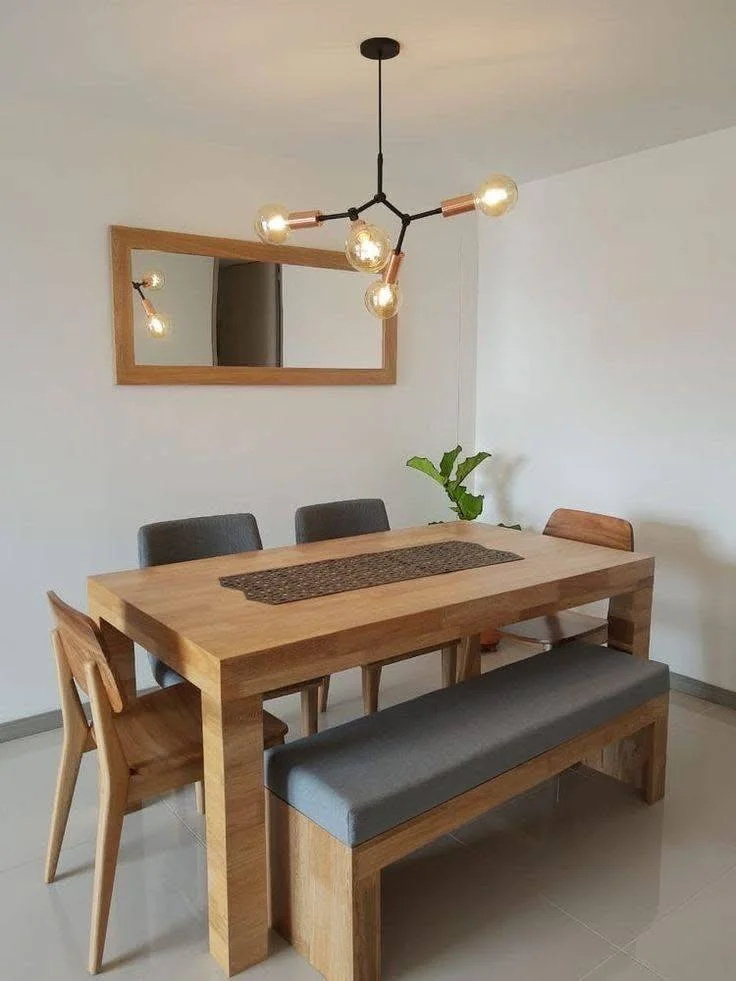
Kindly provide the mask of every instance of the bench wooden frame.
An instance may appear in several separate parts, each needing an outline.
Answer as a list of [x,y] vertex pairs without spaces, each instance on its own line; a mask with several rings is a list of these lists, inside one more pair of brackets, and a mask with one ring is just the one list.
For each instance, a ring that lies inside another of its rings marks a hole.
[[607,748],[625,739],[630,748],[630,762],[637,774],[636,785],[650,805],[664,796],[669,695],[662,695],[603,725],[558,746],[352,849],[273,794],[268,792],[271,923],[328,981],[379,981],[381,970],[380,870],[521,793],[580,762],[598,760]]

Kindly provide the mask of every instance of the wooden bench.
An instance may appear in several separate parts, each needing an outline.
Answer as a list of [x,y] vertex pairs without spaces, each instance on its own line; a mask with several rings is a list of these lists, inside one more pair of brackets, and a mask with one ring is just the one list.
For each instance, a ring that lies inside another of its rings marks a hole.
[[268,752],[266,756],[272,925],[329,981],[378,981],[381,975],[380,878],[381,869],[578,762],[599,760],[606,747],[623,739],[632,739],[632,759],[638,766],[637,784],[650,804],[664,794],[669,680],[667,666],[594,645],[575,643],[512,665]]

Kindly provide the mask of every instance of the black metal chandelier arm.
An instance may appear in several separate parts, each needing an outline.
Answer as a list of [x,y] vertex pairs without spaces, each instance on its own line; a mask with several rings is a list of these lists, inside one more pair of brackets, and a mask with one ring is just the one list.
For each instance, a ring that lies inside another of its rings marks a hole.
[[328,214],[319,214],[319,224],[328,221],[348,218],[352,220],[357,220],[357,217],[363,212],[374,206],[380,202],[380,197],[376,195],[358,207],[352,207],[343,212]]
[[406,233],[411,223],[426,218],[442,214],[442,207],[428,210],[410,215],[406,214],[402,216],[402,227],[394,250],[398,255],[401,251]]
[[442,214],[442,210],[441,206],[436,208],[417,213],[410,216],[411,221],[421,220],[425,218]]
[[350,212],[354,209],[350,209],[347,211],[337,213],[327,214],[319,214],[319,224],[328,221],[343,219],[350,217]]
[[142,290],[143,285],[144,285],[143,281],[138,282],[132,281],[132,286],[144,301],[146,299],[145,295]]

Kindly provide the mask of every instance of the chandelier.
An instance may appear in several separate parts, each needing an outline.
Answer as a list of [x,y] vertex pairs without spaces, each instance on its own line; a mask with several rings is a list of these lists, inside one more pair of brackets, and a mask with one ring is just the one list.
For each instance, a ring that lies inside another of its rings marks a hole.
[[[412,223],[437,215],[447,218],[475,210],[491,217],[501,217],[514,207],[518,197],[518,187],[510,177],[493,173],[472,193],[444,200],[439,207],[412,214],[402,211],[391,202],[383,188],[382,101],[382,62],[396,57],[400,51],[400,43],[393,38],[375,37],[364,40],[360,45],[361,56],[378,62],[378,141],[376,193],[362,205],[332,214],[324,214],[316,210],[291,212],[280,204],[265,204],[257,213],[254,224],[257,235],[264,243],[278,245],[284,243],[295,230],[317,227],[328,221],[348,219],[352,225],[344,248],[348,261],[357,271],[373,273],[383,272],[383,276],[370,285],[365,294],[365,303],[369,312],[380,319],[389,319],[397,313],[402,301],[402,294],[398,280],[404,254],[402,250],[406,233]],[[401,229],[394,248],[387,232],[361,218],[361,214],[380,204],[394,214],[401,221]]]
[[165,278],[162,272],[153,270],[147,273],[138,281],[132,281],[131,285],[140,298],[146,317],[146,327],[150,334],[158,338],[164,338],[170,331],[170,324],[168,318],[159,313],[143,291],[144,289],[154,291],[163,289],[165,285]]

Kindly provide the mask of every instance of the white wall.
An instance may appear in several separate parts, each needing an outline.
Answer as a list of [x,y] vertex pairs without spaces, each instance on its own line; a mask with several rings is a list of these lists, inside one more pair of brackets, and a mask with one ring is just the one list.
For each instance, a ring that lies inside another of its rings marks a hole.
[[133,280],[138,282],[152,269],[161,272],[165,278],[165,285],[159,290],[144,290],[145,294],[159,314],[169,322],[169,332],[163,337],[154,336],[147,328],[147,316],[137,293],[133,298],[134,340],[135,361],[139,364],[168,365],[213,365],[212,315],[214,261],[212,257],[132,249],[131,262]]
[[480,225],[477,443],[499,452],[481,488],[498,493],[489,517],[513,517],[540,527],[551,509],[564,505],[628,516],[635,525],[638,548],[657,553],[653,654],[683,674],[736,690],[736,203],[736,128],[522,186],[518,208],[502,225]]
[[[372,179],[370,167],[331,169],[329,147],[323,160],[251,157],[233,148],[187,142],[175,137],[17,104],[0,108],[3,151],[0,157],[0,294],[3,298],[0,370],[0,437],[2,448],[0,573],[3,610],[0,619],[0,722],[57,707],[44,592],[51,587],[74,604],[84,603],[86,575],[136,565],[135,534],[141,522],[186,515],[251,509],[258,517],[266,545],[291,542],[294,508],[303,503],[361,495],[383,495],[396,527],[446,515],[439,489],[402,465],[413,452],[437,454],[460,437],[472,443],[472,364],[474,344],[475,221],[426,222],[412,234],[403,277],[407,298],[399,329],[398,384],[394,387],[279,388],[114,386],[107,227],[113,223],[249,238],[253,212],[262,201],[287,199],[291,206],[337,208],[363,200]],[[303,242],[338,247],[345,231],[304,232]],[[408,208],[426,194],[408,164]],[[402,201],[402,185],[395,180],[391,193]]]
[[297,367],[345,367],[366,368],[381,367],[383,324],[370,314],[364,304],[364,292],[375,278],[351,272],[282,265],[283,327],[283,365]]

